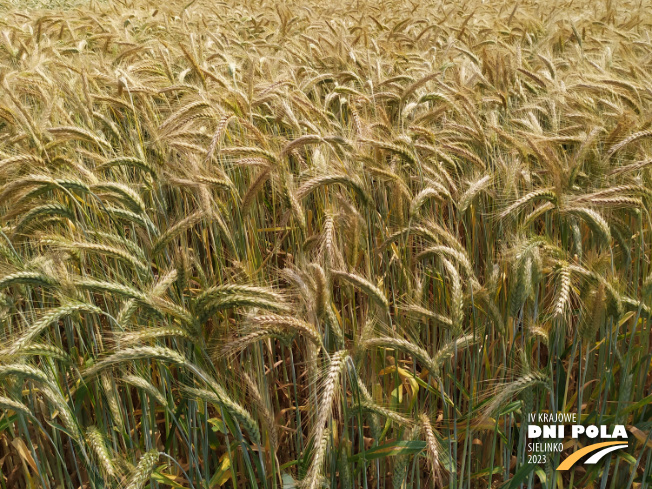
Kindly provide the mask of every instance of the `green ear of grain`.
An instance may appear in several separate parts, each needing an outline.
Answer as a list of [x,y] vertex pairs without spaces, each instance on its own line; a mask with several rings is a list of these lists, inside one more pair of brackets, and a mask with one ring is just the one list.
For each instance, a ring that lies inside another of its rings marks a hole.
[[125,489],[142,489],[149,482],[153,472],[157,465],[160,454],[157,450],[151,450],[142,456],[127,484]]

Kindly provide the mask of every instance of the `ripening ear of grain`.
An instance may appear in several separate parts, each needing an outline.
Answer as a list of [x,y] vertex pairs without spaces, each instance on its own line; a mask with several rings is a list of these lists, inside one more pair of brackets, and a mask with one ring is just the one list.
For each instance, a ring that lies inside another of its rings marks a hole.
[[[649,392],[652,327],[652,151],[650,71],[652,15],[646,2],[504,2],[296,1],[290,7],[271,2],[48,0],[8,0],[0,6],[0,489],[329,488],[397,489],[495,487],[589,487],[633,489],[649,487],[652,455],[646,441],[652,421]],[[596,424],[620,423],[632,428],[628,448],[581,470],[552,474],[559,462],[585,443],[566,444],[563,453],[546,453],[547,465],[529,464],[527,427],[529,413],[576,413]]]
[[126,487],[128,489],[142,489],[149,481],[152,473],[158,460],[160,455],[157,450],[150,450],[142,456],[131,477]]

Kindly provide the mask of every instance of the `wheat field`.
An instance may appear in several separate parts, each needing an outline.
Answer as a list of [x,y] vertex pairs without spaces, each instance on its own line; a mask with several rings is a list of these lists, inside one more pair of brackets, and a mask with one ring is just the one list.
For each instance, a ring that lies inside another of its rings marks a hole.
[[[400,489],[451,488],[646,488],[652,480],[651,268],[652,222],[652,7],[648,1],[431,1],[303,0],[285,5],[270,1],[7,2],[0,14],[0,489],[329,488]],[[570,441],[540,464],[527,461],[527,414],[575,412],[584,423],[627,425],[629,445],[599,463],[556,472],[560,460],[582,447],[587,440]]]

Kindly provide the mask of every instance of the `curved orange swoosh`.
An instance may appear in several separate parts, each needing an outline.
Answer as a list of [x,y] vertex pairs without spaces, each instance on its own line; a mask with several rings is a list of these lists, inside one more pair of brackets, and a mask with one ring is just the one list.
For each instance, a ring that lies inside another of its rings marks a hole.
[[622,444],[626,444],[626,441],[617,441],[613,442],[604,442],[590,445],[579,450],[568,457],[557,467],[556,471],[561,471],[570,469],[579,459],[588,454],[602,448],[614,445]]

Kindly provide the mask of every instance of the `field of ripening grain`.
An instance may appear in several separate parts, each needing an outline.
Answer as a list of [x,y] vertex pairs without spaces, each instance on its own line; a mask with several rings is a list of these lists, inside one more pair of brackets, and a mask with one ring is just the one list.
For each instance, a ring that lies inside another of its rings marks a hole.
[[[386,489],[559,488],[642,489],[652,484],[652,264],[652,6],[649,1],[430,1],[303,0],[285,5],[274,1],[31,1],[9,1],[0,8],[0,489],[250,489]],[[527,446],[528,413],[575,413],[583,424],[626,425],[629,445],[594,464],[557,472],[558,463],[593,440],[571,440],[533,464]]]

